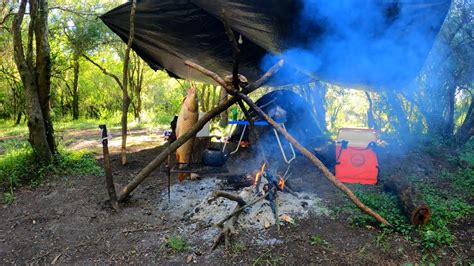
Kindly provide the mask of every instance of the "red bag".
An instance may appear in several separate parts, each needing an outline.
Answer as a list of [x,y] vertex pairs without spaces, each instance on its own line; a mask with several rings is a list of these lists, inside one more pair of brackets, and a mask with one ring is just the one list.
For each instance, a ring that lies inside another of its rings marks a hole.
[[336,149],[336,165],[335,169],[336,173],[336,178],[345,183],[376,184],[379,171],[377,156],[373,148],[377,139],[375,131],[368,129],[340,129]]

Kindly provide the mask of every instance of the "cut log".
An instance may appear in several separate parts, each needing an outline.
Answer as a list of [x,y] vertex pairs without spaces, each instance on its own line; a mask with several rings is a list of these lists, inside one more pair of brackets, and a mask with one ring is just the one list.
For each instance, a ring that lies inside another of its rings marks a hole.
[[427,224],[431,217],[431,209],[423,199],[422,195],[415,185],[399,178],[391,177],[383,181],[384,190],[394,193],[398,198],[402,206],[404,211],[409,218],[411,223],[414,225],[422,225]]

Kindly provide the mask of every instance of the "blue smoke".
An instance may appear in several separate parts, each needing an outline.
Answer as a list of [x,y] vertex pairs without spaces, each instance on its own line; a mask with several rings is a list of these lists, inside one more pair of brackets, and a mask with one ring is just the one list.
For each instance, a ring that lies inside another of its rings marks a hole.
[[282,53],[277,55],[269,54],[262,60],[262,68],[267,69],[281,57],[292,69],[287,68],[275,77],[280,81],[291,83],[301,82],[300,77],[294,73],[300,72],[309,75],[314,78],[333,83],[351,86],[367,86],[375,88],[381,88],[400,89],[413,80],[421,69],[450,6],[450,0],[333,0],[329,1],[315,0],[302,0],[302,6],[293,34],[288,39]]

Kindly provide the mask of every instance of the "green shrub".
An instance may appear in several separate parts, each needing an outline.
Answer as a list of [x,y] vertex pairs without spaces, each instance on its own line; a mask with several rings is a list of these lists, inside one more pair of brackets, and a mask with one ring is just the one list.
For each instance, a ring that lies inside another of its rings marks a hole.
[[319,235],[312,235],[310,238],[310,243],[311,245],[322,246],[328,246],[329,244],[329,242],[325,240]]
[[180,236],[171,236],[166,239],[166,245],[173,250],[177,252],[182,252],[187,251],[191,248],[189,243],[188,242],[184,237]]
[[0,157],[0,190],[6,191],[3,195],[4,202],[11,203],[15,200],[14,192],[15,188],[21,185],[29,184],[34,187],[49,177],[75,175],[73,176],[96,175],[101,175],[103,171],[92,154],[82,151],[69,151],[62,148],[59,149],[59,154],[57,154],[49,165],[42,165],[36,160],[31,147],[27,141],[11,140],[3,142],[2,147],[6,152]]
[[[417,184],[427,204],[431,207],[432,213],[431,219],[427,225],[418,227],[411,225],[407,217],[402,211],[399,203],[397,197],[391,194],[382,192],[375,192],[356,190],[355,193],[361,200],[365,204],[377,212],[391,223],[393,227],[386,227],[382,225],[383,234],[397,232],[413,242],[420,243],[424,250],[431,250],[445,246],[451,245],[455,239],[448,227],[454,221],[465,217],[472,212],[472,207],[460,196],[450,194],[449,197],[440,190],[423,183]],[[372,217],[360,211],[352,204],[348,209],[353,224],[359,226],[373,225],[378,223]]]
[[464,163],[465,163],[467,167],[472,168],[474,168],[474,138],[470,138],[472,139],[460,148],[460,160]]

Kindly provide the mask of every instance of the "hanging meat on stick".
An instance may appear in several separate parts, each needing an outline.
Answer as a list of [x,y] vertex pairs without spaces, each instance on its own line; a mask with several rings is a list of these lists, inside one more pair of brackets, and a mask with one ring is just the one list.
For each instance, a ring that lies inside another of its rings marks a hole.
[[[178,118],[176,129],[176,134],[177,138],[179,138],[191,129],[197,122],[199,117],[198,108],[198,101],[195,87],[191,87],[188,91],[187,95],[183,102]],[[185,168],[188,163],[190,163],[194,144],[195,136],[190,139],[187,142],[177,149],[176,154],[176,159],[179,164],[179,169]],[[191,174],[187,173],[179,173],[178,178],[181,182],[185,179]]]

